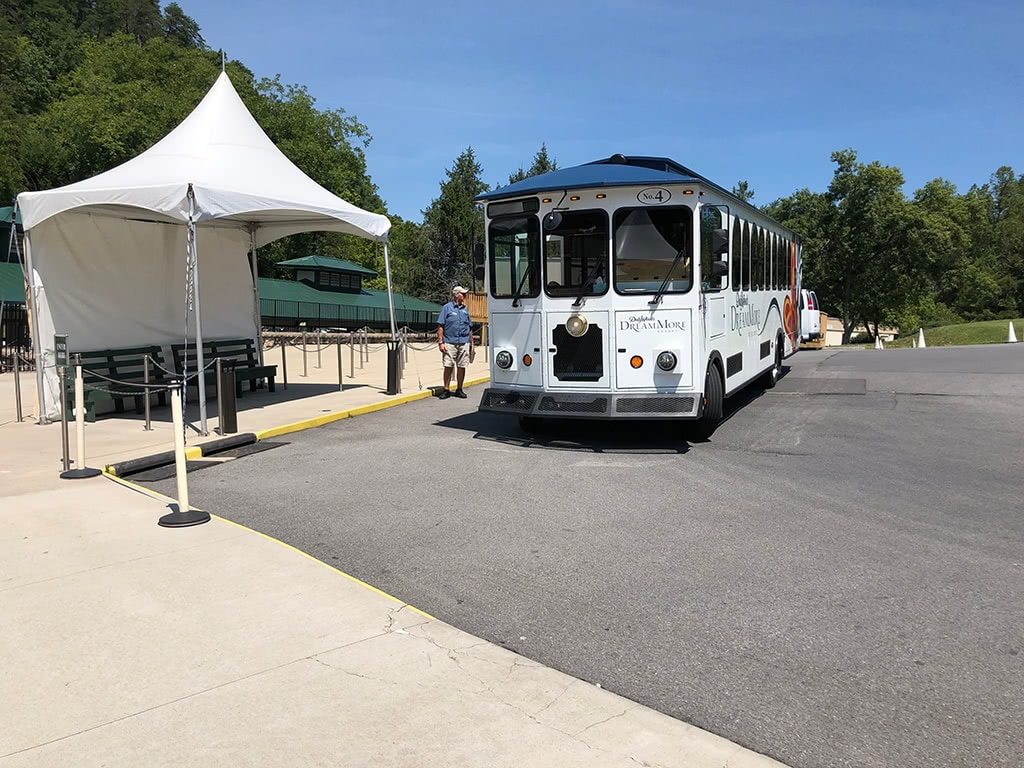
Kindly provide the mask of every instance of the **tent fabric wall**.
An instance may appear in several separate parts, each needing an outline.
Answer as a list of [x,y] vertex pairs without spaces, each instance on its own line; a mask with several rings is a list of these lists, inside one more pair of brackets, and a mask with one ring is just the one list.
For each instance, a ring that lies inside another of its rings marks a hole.
[[[52,364],[53,332],[70,332],[70,351],[168,343],[184,340],[186,233],[194,224],[198,239],[201,331],[188,330],[190,338],[259,337],[257,296],[247,252],[287,235],[312,231],[344,232],[383,243],[389,294],[390,272],[387,244],[390,222],[387,217],[352,205],[315,182],[285,156],[248,111],[224,71],[200,103],[173,131],[135,158],[91,178],[56,189],[21,193],[18,197],[31,264],[34,341],[41,362]],[[39,366],[37,376],[44,422],[60,410],[53,372]],[[202,430],[206,432],[205,391],[199,395]]]
[[[185,309],[185,276],[186,228],[179,225],[114,218],[88,213],[68,213],[47,220],[30,230],[27,246],[31,251],[34,271],[41,353],[45,368],[44,411],[49,419],[60,416],[59,384],[53,367],[53,336],[58,333],[68,333],[69,352],[148,345],[166,346],[195,338],[194,315]],[[253,282],[248,255],[250,240],[249,232],[233,227],[205,226],[196,230],[201,290],[201,307],[204,338],[257,338]],[[48,302],[47,295],[59,296],[59,301]]]

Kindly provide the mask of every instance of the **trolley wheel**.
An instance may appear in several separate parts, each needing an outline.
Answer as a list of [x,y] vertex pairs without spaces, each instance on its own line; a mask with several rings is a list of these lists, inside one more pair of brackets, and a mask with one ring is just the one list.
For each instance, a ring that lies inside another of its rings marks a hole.
[[764,389],[770,389],[774,388],[782,374],[783,348],[783,343],[780,336],[776,341],[776,348],[772,367],[761,376],[761,384]]
[[705,379],[704,392],[704,402],[701,416],[693,424],[693,434],[700,439],[709,439],[721,422],[723,417],[724,383],[718,367],[715,363],[711,362],[708,367]]
[[535,433],[541,429],[541,419],[534,416],[519,416],[519,425],[521,430],[528,433]]

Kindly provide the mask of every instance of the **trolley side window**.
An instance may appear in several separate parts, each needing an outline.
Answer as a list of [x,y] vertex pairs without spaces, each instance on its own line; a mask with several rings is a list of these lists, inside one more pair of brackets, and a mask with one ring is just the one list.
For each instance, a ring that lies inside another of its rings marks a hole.
[[494,298],[513,298],[517,293],[524,298],[533,298],[539,295],[540,289],[540,233],[539,222],[536,216],[509,216],[492,220],[489,229],[491,293]]

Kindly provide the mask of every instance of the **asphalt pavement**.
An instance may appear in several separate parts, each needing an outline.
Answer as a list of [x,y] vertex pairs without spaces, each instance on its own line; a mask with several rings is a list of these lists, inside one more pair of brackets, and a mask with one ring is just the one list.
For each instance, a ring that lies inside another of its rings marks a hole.
[[[1024,350],[1024,345],[916,350],[800,352],[775,391],[750,391],[729,402],[727,420],[709,442],[687,442],[678,423],[553,423],[540,434],[525,435],[513,418],[476,413],[477,392],[467,401],[424,401],[282,438],[290,444],[189,475],[193,503],[276,537],[469,632],[795,766],[1021,765],[1024,692]],[[173,495],[173,480],[154,485]]]

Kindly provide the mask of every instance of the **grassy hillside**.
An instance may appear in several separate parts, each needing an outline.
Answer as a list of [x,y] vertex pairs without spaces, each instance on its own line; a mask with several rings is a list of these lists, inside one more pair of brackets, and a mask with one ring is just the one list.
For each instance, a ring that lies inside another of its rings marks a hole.
[[[1002,343],[1007,341],[1009,320],[1001,320],[985,321],[928,328],[924,329],[926,345],[931,346],[941,346]],[[912,347],[912,341],[917,339],[917,332],[900,338],[890,344],[885,347]],[[1013,321],[1018,341],[1024,340],[1024,319],[1018,318]]]

